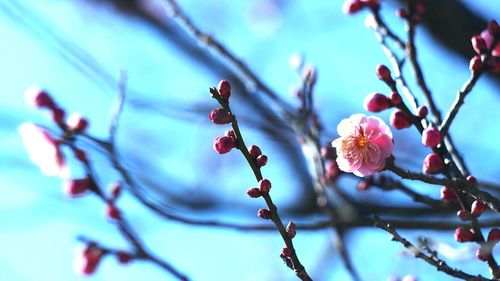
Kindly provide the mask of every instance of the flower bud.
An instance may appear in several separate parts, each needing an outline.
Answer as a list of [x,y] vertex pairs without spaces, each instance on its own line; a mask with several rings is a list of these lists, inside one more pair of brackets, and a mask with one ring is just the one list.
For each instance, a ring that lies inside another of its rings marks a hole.
[[392,105],[389,99],[385,95],[378,93],[372,93],[368,95],[367,95],[364,100],[364,106],[365,110],[372,112],[380,112],[388,108]]
[[116,182],[110,184],[109,191],[113,200],[115,200],[120,196],[122,188],[122,184],[120,181],[116,181]]
[[479,216],[487,209],[487,205],[483,202],[478,200],[476,200],[472,203],[471,208],[471,214],[475,216]]
[[294,224],[291,220],[287,225],[286,227],[286,231],[289,238],[293,239],[296,235],[296,227],[295,222]]
[[485,41],[480,35],[475,35],[471,38],[471,42],[473,47],[476,52],[476,53],[481,54],[485,53],[487,50],[486,42]]
[[107,218],[113,220],[120,220],[121,218],[121,211],[112,203],[107,203],[106,208],[106,212],[105,210],[106,216]]
[[130,263],[130,262],[133,258],[133,256],[129,253],[122,251],[118,251],[116,254],[117,259],[120,264],[126,264]]
[[470,183],[474,185],[477,184],[477,180],[474,176],[470,175],[468,176],[467,176],[466,180]]
[[492,246],[487,244],[481,244],[477,251],[476,252],[476,256],[479,260],[486,261],[491,257],[492,250]]
[[386,83],[393,83],[393,78],[392,80],[391,72],[388,67],[382,64],[381,64],[376,67],[376,73],[378,78]]
[[74,263],[74,268],[75,272],[84,276],[89,276],[95,272],[98,266],[103,255],[103,251],[99,247],[94,244],[90,244],[80,253],[79,253]]
[[261,149],[259,147],[255,145],[251,145],[248,149],[250,156],[255,159],[262,154]]
[[233,120],[233,116],[228,112],[222,108],[218,108],[212,110],[209,115],[209,119],[215,124],[219,124],[219,125],[223,124],[227,124],[232,122]]
[[461,226],[457,228],[456,229],[454,235],[455,240],[462,243],[467,242],[473,241],[475,237],[475,234],[471,229]]
[[231,137],[225,136],[221,136],[219,137],[218,137],[214,140],[213,147],[216,152],[220,154],[224,154],[229,152],[235,147],[235,143],[233,139]]
[[444,164],[442,159],[439,154],[435,153],[431,153],[426,156],[423,163],[423,173],[428,174],[436,174],[442,171],[444,167]]
[[457,212],[457,216],[463,221],[467,221],[473,219],[473,217],[471,213],[469,211],[465,210],[460,210]]
[[218,91],[220,95],[224,100],[228,101],[230,96],[231,96],[231,86],[229,82],[225,80],[221,80],[218,85]]
[[258,188],[251,188],[247,190],[247,195],[251,198],[257,198],[261,196],[262,196],[262,194]]
[[401,104],[402,100],[401,96],[396,92],[392,92],[390,98],[391,102],[393,106],[399,106]]
[[481,57],[479,55],[475,55],[470,61],[469,68],[472,73],[475,73],[480,71],[483,69],[483,65]]
[[494,228],[492,229],[491,229],[488,235],[488,237],[487,242],[496,243],[500,241],[500,229],[498,228]]
[[396,10],[396,15],[401,18],[404,19],[408,19],[409,17],[408,11],[405,9],[399,8],[401,9]]
[[490,20],[489,24],[488,22],[487,30],[490,35],[494,37],[500,37],[500,28],[498,24],[495,20]]
[[79,179],[73,179],[69,180],[64,183],[63,188],[65,194],[70,197],[76,197],[83,194],[87,191],[92,189],[92,181],[90,178],[86,177],[87,178]]
[[400,129],[407,128],[411,126],[411,121],[407,114],[402,111],[403,110],[397,109],[391,113],[390,120],[391,125],[396,129]]
[[271,212],[267,209],[259,209],[258,212],[258,216],[263,219],[270,219],[271,217]]
[[26,101],[28,104],[38,108],[53,108],[55,107],[55,103],[48,93],[45,91],[35,86],[32,86],[26,91],[25,96]]
[[54,107],[55,108],[51,108],[51,116],[54,123],[59,124],[63,124],[64,122],[65,112],[64,110],[60,108]]
[[344,13],[349,15],[354,14],[358,12],[364,8],[364,4],[359,0],[347,0],[344,4],[342,8],[342,9]]
[[88,126],[88,121],[79,114],[78,113],[74,113],[68,118],[67,123],[68,128],[76,133],[81,133],[85,131],[85,130]]
[[258,184],[259,189],[261,193],[265,194],[269,193],[270,190],[272,186],[271,182],[267,179],[261,179]]
[[457,201],[456,195],[452,188],[447,186],[443,186],[440,191],[442,201],[447,202]]
[[282,248],[281,255],[285,256],[286,257],[290,257],[292,254],[292,250],[287,247],[283,247],[285,248]]
[[426,118],[428,114],[428,108],[424,105],[425,106],[420,106],[417,110],[417,116],[422,119]]
[[434,127],[427,127],[422,133],[422,144],[427,147],[433,148],[435,147],[441,142],[442,138],[440,131],[436,128]]
[[265,155],[259,155],[256,159],[256,163],[258,167],[262,167],[266,165],[268,161],[268,157]]

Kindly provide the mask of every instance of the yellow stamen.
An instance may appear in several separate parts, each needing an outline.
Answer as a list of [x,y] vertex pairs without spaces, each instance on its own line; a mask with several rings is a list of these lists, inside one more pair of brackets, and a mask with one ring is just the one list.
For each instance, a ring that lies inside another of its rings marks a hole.
[[360,136],[358,139],[357,143],[358,147],[363,148],[369,143],[369,140],[364,136]]

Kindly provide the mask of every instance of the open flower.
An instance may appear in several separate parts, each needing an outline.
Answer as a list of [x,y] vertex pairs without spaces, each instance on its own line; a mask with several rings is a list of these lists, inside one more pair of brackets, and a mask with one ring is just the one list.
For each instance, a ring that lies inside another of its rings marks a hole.
[[336,160],[340,170],[347,172],[351,172],[358,176],[368,176],[383,169],[385,165],[385,159],[392,154],[393,146],[392,134],[389,128],[380,118],[361,114],[355,114],[350,117],[341,121],[337,127],[337,132],[341,136],[332,142],[332,146],[336,147],[338,156]]
[[58,142],[45,130],[31,123],[24,123],[19,127],[19,131],[26,149],[32,162],[34,162],[41,170],[43,174],[50,176],[62,176],[66,170],[66,168],[63,155]]

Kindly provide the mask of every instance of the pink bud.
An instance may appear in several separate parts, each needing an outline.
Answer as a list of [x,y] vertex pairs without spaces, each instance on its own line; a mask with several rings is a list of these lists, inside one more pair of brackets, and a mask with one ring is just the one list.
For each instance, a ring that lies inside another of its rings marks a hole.
[[359,0],[347,0],[344,4],[342,9],[344,13],[350,15],[350,14],[354,14],[358,12],[364,8],[364,4]]
[[292,250],[287,247],[283,247],[285,248],[282,248],[281,255],[286,256],[284,257],[288,257],[292,255]]
[[74,263],[74,271],[84,276],[89,276],[95,272],[98,266],[103,255],[103,251],[97,246],[93,244],[89,244],[81,253],[79,253]]
[[417,116],[422,119],[427,117],[428,113],[428,108],[424,105],[425,106],[420,106],[417,110]]
[[259,147],[255,145],[251,145],[248,149],[250,156],[255,159],[262,154],[261,149]]
[[472,73],[475,73],[480,71],[483,69],[483,65],[481,57],[479,55],[475,55],[470,61],[469,68]]
[[267,179],[261,179],[258,184],[259,189],[261,192],[261,193],[265,194],[269,193],[270,190],[272,186],[271,182]]
[[382,64],[381,64],[376,67],[376,73],[378,78],[386,83],[392,83],[393,81],[391,74],[391,72],[388,67]]
[[401,104],[402,100],[401,96],[396,92],[392,92],[390,98],[391,101],[394,106],[399,106]]
[[116,181],[116,182],[111,183],[109,188],[112,199],[116,200],[119,197],[121,193],[122,188],[122,184],[120,181]]
[[26,101],[28,104],[38,108],[53,108],[55,107],[55,103],[48,93],[45,91],[35,86],[32,86],[26,91],[25,96]]
[[76,197],[80,195],[82,195],[87,191],[92,189],[92,180],[88,177],[80,179],[74,179],[66,181],[63,186],[63,189],[66,195],[70,197]]
[[232,122],[233,120],[233,116],[228,112],[222,108],[218,108],[212,110],[209,115],[209,119],[215,124],[227,124]]
[[492,247],[489,245],[485,244],[481,244],[477,251],[476,252],[476,256],[479,260],[486,261],[491,257]]
[[457,228],[456,229],[454,235],[455,240],[462,243],[465,242],[469,242],[474,240],[475,236],[474,232],[471,229],[461,226]]
[[64,122],[65,112],[64,110],[60,108],[54,107],[55,108],[51,108],[51,113],[53,122],[57,124],[63,124]]
[[74,113],[68,118],[67,123],[68,128],[76,133],[81,133],[85,131],[85,130],[88,126],[88,121],[79,114],[78,113]]
[[423,163],[423,173],[430,174],[436,174],[442,171],[444,167],[444,164],[439,154],[435,153],[431,153],[426,156]]
[[263,219],[270,219],[271,217],[271,212],[267,209],[259,209],[258,212],[258,216]]
[[257,198],[261,196],[262,196],[262,194],[258,188],[249,188],[251,189],[247,190],[247,195],[251,198]]
[[397,109],[391,113],[390,120],[391,125],[396,129],[400,129],[407,128],[411,126],[411,121],[407,114],[402,111],[403,110]]
[[367,95],[364,100],[364,106],[365,110],[372,112],[380,112],[388,108],[392,105],[389,99],[385,95],[378,93],[372,93],[368,95]]
[[231,86],[229,82],[225,80],[221,80],[218,85],[218,90],[220,95],[224,100],[228,101],[230,96],[231,96]]
[[106,216],[107,218],[113,220],[120,220],[121,218],[121,211],[112,203],[107,203],[106,208],[106,212],[105,210]]
[[471,42],[473,47],[476,52],[476,53],[481,54],[485,53],[487,50],[487,46],[485,40],[479,35],[475,35],[471,38]]
[[218,137],[214,140],[213,147],[216,152],[220,154],[224,154],[229,152],[235,147],[235,143],[233,139],[231,137],[225,136],[220,136],[222,137]]
[[467,221],[473,219],[473,217],[469,211],[465,210],[460,210],[457,212],[457,216],[463,221]]
[[262,167],[266,165],[268,161],[268,157],[265,155],[259,155],[256,159],[256,164],[258,167]]
[[119,263],[124,264],[128,264],[133,258],[133,256],[129,253],[122,251],[118,251],[116,254],[116,256],[118,260]]
[[434,127],[427,127],[422,133],[422,144],[427,147],[433,148],[435,147],[441,142],[442,138],[440,131],[436,128]]
[[488,235],[488,237],[487,241],[489,242],[496,243],[500,241],[500,229],[498,228],[495,228],[491,229]]
[[440,191],[442,201],[446,202],[450,202],[458,200],[457,199],[455,193],[452,188],[447,186],[443,186]]
[[477,180],[476,177],[475,177],[471,175],[467,176],[466,180],[472,184],[474,185],[477,184]]
[[288,235],[289,238],[293,239],[296,235],[296,225],[291,221],[287,224],[286,229],[286,231]]
[[334,148],[329,144],[326,145],[322,147],[320,152],[323,159],[328,160],[334,160],[337,158],[336,149]]
[[491,20],[488,24],[487,29],[489,34],[494,37],[500,37],[500,28],[498,24],[495,20]]
[[476,200],[472,203],[471,208],[471,214],[475,216],[479,216],[487,209],[487,205],[483,202],[478,200]]

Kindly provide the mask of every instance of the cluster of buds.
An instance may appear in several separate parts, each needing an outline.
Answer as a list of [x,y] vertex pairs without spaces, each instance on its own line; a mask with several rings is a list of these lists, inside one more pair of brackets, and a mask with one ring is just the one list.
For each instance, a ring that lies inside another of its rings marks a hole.
[[339,176],[340,176],[341,172],[336,161],[337,156],[336,149],[329,144],[327,144],[321,148],[321,155],[325,163],[324,179],[326,183],[335,181]]
[[490,258],[494,247],[500,240],[500,229],[496,228],[492,229],[491,229],[488,235],[486,243],[482,243],[476,253],[476,257],[481,260],[486,261]]
[[220,136],[215,139],[213,143],[213,148],[216,152],[220,154],[224,154],[230,152],[233,148],[237,147],[238,142],[237,141],[236,137],[233,130],[229,130],[227,131],[226,131],[224,136]]
[[[226,131],[224,136],[220,136],[215,139],[213,143],[213,148],[216,152],[220,154],[224,154],[230,152],[234,148],[238,147],[238,142],[235,134],[233,130]],[[216,108],[211,111],[208,117],[215,124],[221,125],[230,123],[234,121],[234,116],[224,108]],[[221,80],[218,85],[217,94],[222,101],[228,102],[231,95],[231,86],[229,82],[225,80]]]
[[347,0],[344,4],[342,8],[343,12],[346,14],[353,14],[357,13],[363,9],[368,8],[373,10],[377,10],[381,7],[380,6],[379,0]]
[[262,167],[266,165],[268,161],[268,157],[262,153],[261,149],[256,145],[251,145],[248,149],[249,155],[254,159],[255,163],[258,167]]
[[[476,73],[485,70],[495,72],[500,72],[500,28],[498,24],[495,20],[491,20],[488,24],[487,28],[479,34],[474,35],[471,39],[471,43],[473,48],[477,55],[472,58],[470,62],[469,67],[472,73]],[[491,51],[491,56],[486,62],[485,59],[486,55],[490,49]]]
[[417,2],[414,7],[414,9],[413,14],[410,15],[409,11],[406,9],[401,8],[396,11],[396,15],[401,18],[411,21],[411,23],[416,24],[420,23],[422,16],[425,12],[427,8],[425,4],[422,2]]
[[483,202],[479,200],[476,200],[472,203],[470,211],[462,209],[457,212],[457,216],[462,220],[464,221],[471,220],[480,216],[487,209],[487,205]]

